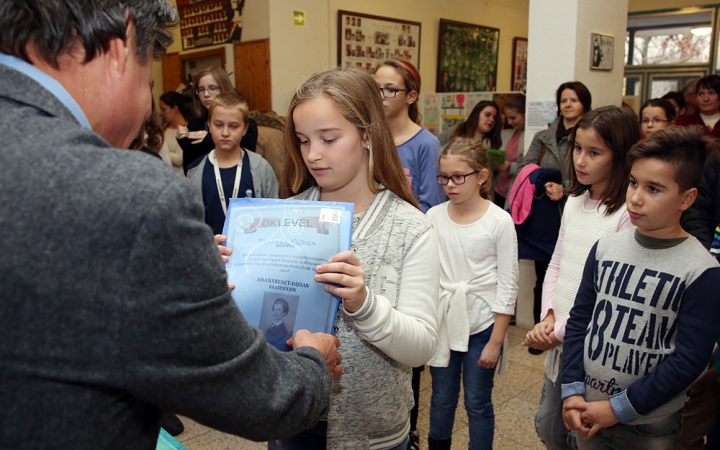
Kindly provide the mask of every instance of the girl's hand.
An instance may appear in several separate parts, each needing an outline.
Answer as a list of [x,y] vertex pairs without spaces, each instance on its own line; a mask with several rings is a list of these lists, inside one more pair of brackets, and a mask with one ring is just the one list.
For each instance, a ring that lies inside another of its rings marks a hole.
[[343,306],[348,312],[353,313],[359,310],[363,305],[367,295],[367,290],[365,284],[365,275],[362,264],[356,254],[352,251],[344,251],[332,257],[327,264],[320,265],[316,267],[315,281],[325,283],[325,290],[343,299]]
[[563,197],[563,190],[562,185],[553,182],[549,182],[545,184],[546,189],[546,193],[549,198],[554,201],[560,201]]
[[498,345],[491,342],[488,342],[483,349],[480,358],[477,363],[479,367],[482,367],[487,369],[491,369],[495,367],[498,361],[501,352],[502,344]]
[[[222,262],[228,262],[228,256],[231,252],[230,248],[221,244],[227,241],[227,237],[223,235],[217,234],[219,235],[214,235],[214,240],[217,246],[221,256]],[[235,285],[231,283],[227,283],[231,291],[235,289]]]
[[178,139],[180,139],[187,138],[188,134],[188,128],[185,126],[178,126],[177,132],[176,135]]
[[228,256],[231,252],[230,248],[226,246],[221,244],[227,241],[227,237],[223,235],[219,234],[214,236],[214,240],[217,246],[222,258],[223,262],[228,262]]
[[496,163],[494,164],[494,168],[500,172],[508,172],[511,166],[512,166],[512,162],[508,161],[504,163]]
[[526,338],[522,345],[527,346],[535,344],[553,344],[550,335],[554,330],[554,319],[548,319],[547,316],[544,320],[537,324],[526,334]]
[[204,130],[199,130],[201,131],[195,131],[189,132],[188,131],[187,136],[189,139],[193,139],[192,144],[198,144],[202,142],[205,138],[207,136],[208,132]]

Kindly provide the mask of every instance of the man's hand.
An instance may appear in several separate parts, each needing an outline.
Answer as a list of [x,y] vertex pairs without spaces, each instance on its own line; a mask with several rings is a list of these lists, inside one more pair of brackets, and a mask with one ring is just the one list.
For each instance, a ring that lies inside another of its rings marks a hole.
[[312,347],[319,351],[323,356],[327,365],[331,377],[340,377],[342,373],[341,362],[341,356],[337,349],[340,345],[338,338],[332,335],[324,333],[312,333],[307,330],[299,330],[292,338],[287,341],[287,345],[297,349],[301,347]]

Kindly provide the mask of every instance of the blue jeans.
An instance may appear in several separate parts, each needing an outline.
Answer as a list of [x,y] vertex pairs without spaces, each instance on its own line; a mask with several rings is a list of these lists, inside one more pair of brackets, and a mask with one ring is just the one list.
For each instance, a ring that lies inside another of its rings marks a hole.
[[534,421],[536,432],[548,450],[568,450],[577,449],[577,445],[573,436],[567,429],[564,424],[562,414],[563,402],[561,396],[561,383],[559,379],[554,385],[547,377],[545,377],[539,406]]
[[582,436],[576,432],[577,443],[580,450],[620,450],[631,449],[654,450],[671,450],[676,449],[679,442],[682,418],[681,413],[677,412],[673,415],[655,423],[640,425],[630,425],[620,424],[600,430],[588,440],[584,440]]
[[430,438],[438,440],[446,440],[451,438],[459,396],[461,376],[463,381],[465,407],[468,415],[470,444],[469,450],[492,449],[495,419],[491,395],[495,370],[483,368],[477,365],[482,352],[492,333],[493,325],[487,329],[469,337],[468,352],[451,351],[448,368],[430,367],[432,379],[432,391],[430,415]]

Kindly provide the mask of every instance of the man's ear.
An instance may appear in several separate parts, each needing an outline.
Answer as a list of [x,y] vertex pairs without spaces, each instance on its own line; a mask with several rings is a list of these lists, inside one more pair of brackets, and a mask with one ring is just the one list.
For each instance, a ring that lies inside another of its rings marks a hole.
[[689,189],[682,194],[683,196],[682,202],[680,206],[680,211],[686,211],[693,204],[696,199],[698,192],[698,188],[692,187],[694,188]]
[[126,18],[126,26],[125,41],[118,37],[111,37],[106,55],[110,60],[113,67],[117,70],[119,74],[123,74],[128,66],[129,58],[133,57],[133,52],[135,32],[135,26],[132,20]]

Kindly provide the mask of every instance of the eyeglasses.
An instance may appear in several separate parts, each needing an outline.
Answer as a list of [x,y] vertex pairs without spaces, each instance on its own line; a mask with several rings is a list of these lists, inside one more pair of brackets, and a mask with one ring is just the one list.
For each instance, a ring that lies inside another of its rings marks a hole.
[[222,89],[218,86],[212,85],[205,87],[200,87],[196,89],[196,93],[197,95],[204,94],[206,91],[212,94],[219,92]]
[[379,88],[380,91],[382,96],[387,99],[390,98],[395,98],[398,92],[406,92],[410,91],[407,89],[385,88]]
[[437,182],[442,185],[447,185],[451,179],[454,185],[463,185],[466,181],[466,177],[480,172],[476,170],[464,175],[459,174],[450,176],[438,175],[436,177]]
[[660,124],[666,122],[668,122],[668,120],[656,118],[652,119],[643,118],[641,121],[642,124],[646,125],[650,123],[654,124]]

